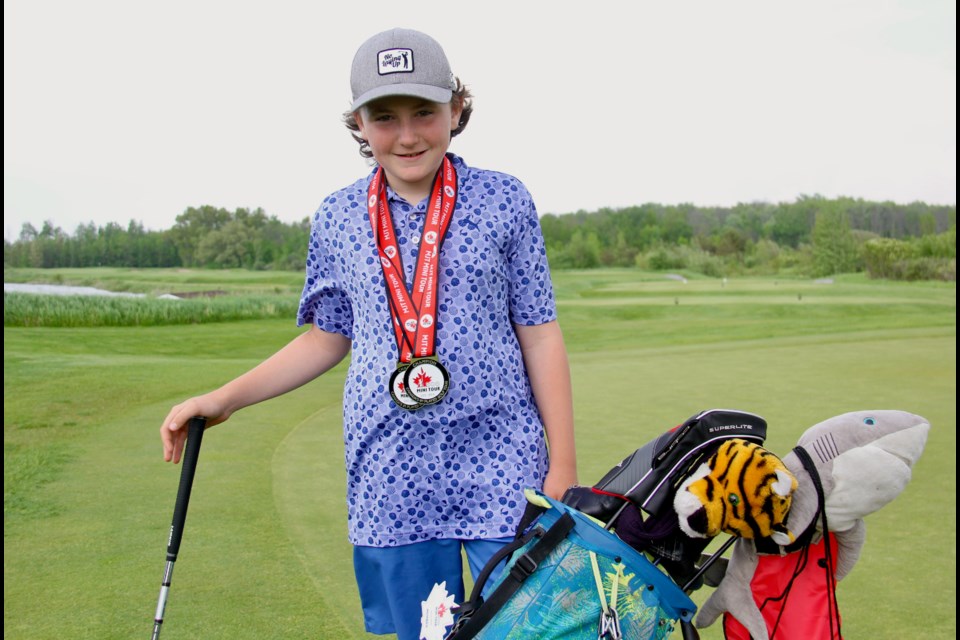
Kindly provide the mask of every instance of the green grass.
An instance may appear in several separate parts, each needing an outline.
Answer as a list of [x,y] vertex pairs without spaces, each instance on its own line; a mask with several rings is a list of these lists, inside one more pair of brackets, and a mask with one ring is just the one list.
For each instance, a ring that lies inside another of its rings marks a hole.
[[[857,409],[894,408],[920,413],[932,423],[930,438],[907,489],[894,502],[867,518],[867,541],[862,558],[838,591],[845,638],[955,638],[956,368],[955,285],[881,283],[850,276],[825,285],[803,280],[672,280],[632,271],[556,272],[561,319],[572,363],[581,482],[593,483],[626,454],[703,408],[728,407],[757,412],[769,421],[768,448],[785,455],[805,428],[830,416]],[[4,327],[5,638],[145,638],[156,604],[180,468],[162,463],[158,432],[162,417],[174,402],[211,388],[248,369],[298,333],[292,318],[173,326],[85,327]],[[364,638],[346,530],[340,400],[344,366],[292,394],[240,412],[205,438],[166,613],[164,638]],[[97,270],[90,282],[62,281],[97,286],[128,279],[147,294],[161,291],[163,282],[184,287],[172,274]],[[199,272],[191,286],[242,293],[265,284],[240,272]],[[700,632],[704,640],[723,638],[718,624]],[[268,274],[279,283],[297,274]],[[287,292],[297,297],[299,282]]]

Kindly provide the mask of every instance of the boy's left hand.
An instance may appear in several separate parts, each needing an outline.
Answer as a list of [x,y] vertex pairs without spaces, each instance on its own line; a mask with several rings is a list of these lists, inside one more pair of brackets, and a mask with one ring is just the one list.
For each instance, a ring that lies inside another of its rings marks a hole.
[[577,474],[575,469],[567,469],[551,466],[547,474],[544,482],[543,493],[551,498],[559,501],[568,488],[577,484]]

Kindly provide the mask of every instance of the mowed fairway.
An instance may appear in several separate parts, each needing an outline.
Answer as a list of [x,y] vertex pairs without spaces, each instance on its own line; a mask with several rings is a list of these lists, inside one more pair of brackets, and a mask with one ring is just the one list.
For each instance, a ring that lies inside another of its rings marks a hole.
[[[925,416],[933,424],[927,446],[903,495],[867,519],[867,542],[859,562],[838,590],[845,638],[955,638],[956,422],[956,292],[954,283],[875,283],[855,276],[824,284],[805,280],[678,280],[626,271],[555,272],[560,318],[571,354],[581,483],[591,484],[626,455],[703,408],[737,408],[760,414],[769,421],[767,448],[785,456],[805,429],[833,415],[860,409],[901,409]],[[250,368],[299,332],[292,321],[271,320],[145,328],[4,329],[4,637],[20,639],[147,637],[152,627],[180,468],[163,463],[157,428],[170,406],[189,395],[205,391]],[[165,616],[163,639],[364,638],[346,531],[340,402],[344,366],[288,396],[242,411],[206,434]],[[704,640],[724,637],[717,624],[700,632]],[[693,595],[699,603],[709,594],[706,588]]]

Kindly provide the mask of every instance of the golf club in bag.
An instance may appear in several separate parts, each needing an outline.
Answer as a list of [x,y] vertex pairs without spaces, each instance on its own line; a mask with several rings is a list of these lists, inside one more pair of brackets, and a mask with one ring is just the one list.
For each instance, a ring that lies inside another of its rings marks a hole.
[[166,557],[166,564],[153,626],[152,640],[158,640],[161,628],[175,560],[176,561],[182,537],[191,490],[206,421],[203,417],[190,418],[178,490],[168,542]]

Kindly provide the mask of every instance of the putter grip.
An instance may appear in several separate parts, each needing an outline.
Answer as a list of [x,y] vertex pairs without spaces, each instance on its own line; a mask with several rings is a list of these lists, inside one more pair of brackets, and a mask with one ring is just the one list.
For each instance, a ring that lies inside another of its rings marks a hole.
[[181,543],[190,495],[206,421],[205,417],[192,417],[188,425],[188,433],[182,465],[180,480],[168,544],[167,555],[167,560],[175,560]]

